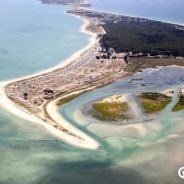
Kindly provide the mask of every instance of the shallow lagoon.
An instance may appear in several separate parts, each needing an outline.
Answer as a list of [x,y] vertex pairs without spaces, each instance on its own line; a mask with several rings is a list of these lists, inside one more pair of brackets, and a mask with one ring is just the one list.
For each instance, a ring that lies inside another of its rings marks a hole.
[[[177,175],[177,170],[183,165],[184,161],[183,155],[184,148],[182,145],[184,128],[183,119],[184,121],[183,111],[176,113],[172,113],[171,110],[178,98],[177,94],[179,86],[184,82],[183,74],[184,68],[172,67],[161,68],[157,69],[146,69],[143,73],[139,73],[134,76],[118,82],[101,89],[96,90],[85,94],[60,109],[61,113],[70,121],[90,134],[100,142],[102,146],[102,151],[106,153],[105,159],[113,163],[112,166],[108,166],[108,168],[113,168],[116,172],[116,174],[121,173],[117,178],[117,183],[125,182],[148,183],[178,183],[182,182]],[[146,91],[159,91],[170,88],[173,88],[176,92],[172,102],[158,115],[151,119],[144,119],[136,121],[132,123],[120,124],[99,122],[99,120],[91,119],[83,115],[81,111],[86,104],[93,100],[106,96],[124,93],[130,93],[137,94]],[[132,78],[141,78],[144,80],[131,83],[130,82]],[[103,178],[100,183],[111,182]],[[146,86],[140,86],[143,81]]]
[[[183,111],[176,113],[170,112],[171,107],[177,100],[177,94],[174,98],[173,102],[154,120],[138,122],[124,125],[100,123],[94,121],[90,121],[80,114],[81,107],[90,101],[106,95],[122,93],[129,93],[145,91],[145,87],[140,86],[140,81],[129,83],[132,77],[125,79],[101,89],[96,90],[87,93],[67,104],[61,110],[65,117],[75,125],[91,135],[101,143],[101,149],[96,151],[81,150],[65,144],[57,140],[51,135],[46,132],[44,128],[29,122],[20,119],[2,110],[0,111],[1,115],[0,128],[0,171],[0,183],[30,184],[35,183],[53,184],[66,183],[77,183],[81,184],[90,183],[109,184],[115,181],[119,184],[123,182],[140,184],[155,183],[163,184],[174,183],[179,184],[183,182],[177,177],[177,169],[182,166],[184,162],[183,153],[184,149],[183,145],[184,121]],[[142,73],[139,73],[132,78],[143,78],[150,90],[160,90],[171,87],[176,88],[184,82],[183,76],[184,68],[169,68],[164,68],[151,70],[149,69]],[[153,80],[156,75],[159,80]]]

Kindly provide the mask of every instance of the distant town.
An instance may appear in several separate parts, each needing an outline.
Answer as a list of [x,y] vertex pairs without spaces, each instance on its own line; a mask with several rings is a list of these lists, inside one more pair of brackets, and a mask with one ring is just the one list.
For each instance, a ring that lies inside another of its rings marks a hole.
[[167,58],[171,57],[183,58],[184,54],[184,26],[173,24],[136,17],[126,16],[100,12],[88,10],[89,9],[76,8],[76,9],[68,11],[68,13],[75,14],[90,20],[93,24],[98,26],[103,27],[106,33],[101,36],[101,46],[103,47],[102,51],[106,51],[108,56],[109,56],[108,52],[112,53],[112,49],[119,53],[129,53],[128,56],[133,57],[150,57],[163,58],[161,57]]

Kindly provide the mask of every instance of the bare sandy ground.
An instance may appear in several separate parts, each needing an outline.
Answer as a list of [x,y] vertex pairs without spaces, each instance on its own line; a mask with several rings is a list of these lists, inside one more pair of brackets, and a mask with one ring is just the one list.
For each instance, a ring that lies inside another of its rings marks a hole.
[[117,94],[119,95],[115,95],[104,98],[101,102],[113,103],[117,103],[128,102],[128,95],[126,94]]
[[174,95],[174,91],[171,87],[171,89],[167,89],[163,91],[161,91],[161,94],[165,95],[169,97],[173,97]]
[[98,149],[100,147],[99,143],[75,127],[67,121],[65,119],[58,111],[59,111],[58,106],[56,105],[58,100],[53,100],[55,101],[51,101],[47,106],[47,111],[53,120],[54,120],[63,127],[72,132],[75,132],[75,134],[83,138],[85,140],[81,140],[79,139],[64,133],[61,131],[59,131],[61,136],[62,136],[62,140],[63,140],[68,143],[76,146],[79,147],[90,149]]

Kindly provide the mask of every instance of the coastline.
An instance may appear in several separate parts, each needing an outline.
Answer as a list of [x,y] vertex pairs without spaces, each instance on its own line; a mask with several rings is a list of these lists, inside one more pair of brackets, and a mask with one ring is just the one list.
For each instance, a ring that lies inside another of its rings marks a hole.
[[73,145],[77,147],[85,148],[90,149],[96,149],[100,148],[100,144],[95,140],[89,136],[85,133],[80,130],[66,120],[59,112],[59,108],[57,104],[58,100],[59,99],[54,99],[56,100],[52,100],[46,107],[47,112],[51,118],[59,124],[72,132],[75,132],[76,135],[80,135],[81,137],[85,139],[85,141],[77,139],[75,141],[75,139],[68,141],[72,138],[65,134],[61,132],[63,131],[58,131],[61,133],[62,139],[63,141],[68,143],[70,145],[72,140],[72,146]]
[[97,38],[97,34],[96,34],[85,29],[90,22],[82,17],[66,13],[70,16],[73,16],[77,18],[82,20],[83,23],[82,24],[79,30],[81,32],[85,34],[86,34],[90,35],[90,37],[86,46],[81,49],[77,51],[73,54],[64,60],[60,62],[56,65],[47,69],[37,72],[36,73],[13,79],[8,80],[0,81],[0,84],[7,85],[9,83],[26,79],[41,75],[64,67],[69,64],[70,64],[76,60],[76,58],[80,57],[80,55],[87,51],[90,48],[96,44],[98,40]]
[[184,26],[184,23],[169,21],[170,20],[166,21],[168,20],[163,20],[155,18],[155,19],[152,17],[144,17],[136,15],[124,14],[119,12],[119,13],[111,11],[106,10],[108,11],[96,9],[91,8],[83,7],[83,9],[91,11],[100,12],[109,14],[118,15],[131,17],[138,18],[136,17],[146,19],[154,21],[157,21],[165,23],[178,25],[180,26]]
[[[53,67],[35,74],[27,76],[17,79],[6,81],[0,83],[0,95],[1,99],[0,101],[7,110],[22,118],[42,125],[50,131],[55,136],[67,143],[73,145],[77,147],[89,149],[97,149],[100,147],[99,143],[66,121],[62,115],[60,115],[56,102],[64,96],[56,96],[40,106],[43,111],[39,112],[40,114],[35,113],[35,114],[30,111],[26,109],[21,105],[12,100],[8,97],[8,93],[6,93],[5,89],[8,84],[15,82],[21,82],[26,79],[31,80],[35,77],[42,77],[42,75],[50,73],[50,72],[55,73],[57,69],[61,69],[70,64],[75,63],[76,60],[82,58],[82,56],[85,53],[98,43],[99,44],[98,34],[93,31],[87,30],[88,25],[90,25],[91,21],[81,16],[70,14],[70,16],[76,16],[74,17],[79,18],[84,22],[80,29],[80,32],[91,35],[89,42],[86,46],[75,53],[70,57],[59,64]],[[77,92],[81,91],[81,86],[83,90],[89,90],[94,89],[97,87],[103,86],[103,84],[108,84],[108,82],[112,82],[118,79],[118,76],[123,73],[119,69],[118,72],[113,75],[109,77],[102,78],[94,82],[93,87],[87,84],[80,86],[75,86],[76,93]],[[65,95],[66,96],[73,94],[73,89],[69,89],[69,94]],[[103,33],[106,33],[102,28]],[[48,115],[48,117],[45,116]]]
[[51,102],[47,108],[50,115],[52,115],[52,119],[54,116],[54,120],[55,120],[63,126],[67,128],[72,132],[73,132],[84,139],[78,139],[77,137],[73,137],[55,128],[51,125],[45,122],[39,118],[35,116],[30,113],[26,112],[19,106],[12,102],[6,95],[4,91],[4,89],[2,85],[0,85],[0,97],[1,97],[0,101],[0,105],[1,105],[9,112],[21,118],[30,122],[35,123],[43,127],[53,136],[62,141],[66,143],[74,146],[80,148],[92,150],[98,149],[100,147],[99,143],[78,129],[76,128],[64,119],[60,114],[58,108],[56,104],[56,101]]
[[[63,125],[63,121],[65,126],[69,127],[71,131],[77,132],[78,136],[84,137],[84,141],[68,135],[65,133],[55,128],[51,125],[45,122],[39,118],[26,111],[9,99],[6,94],[5,90],[5,86],[11,83],[22,80],[27,79],[41,75],[47,73],[52,72],[56,70],[64,67],[73,62],[89,49],[95,45],[98,41],[97,37],[97,33],[89,32],[91,31],[86,30],[86,28],[90,22],[90,21],[79,16],[74,16],[77,18],[82,19],[83,23],[79,31],[90,36],[88,43],[85,47],[79,50],[72,55],[68,58],[57,65],[45,70],[41,71],[40,72],[15,79],[4,81],[0,81],[0,105],[1,105],[8,111],[17,116],[21,118],[38,124],[44,127],[54,136],[58,138],[66,143],[73,145],[77,147],[86,149],[90,149],[94,150],[99,148],[100,147],[99,143],[84,133],[73,126],[63,118],[60,116],[59,111],[56,104],[55,105],[55,101],[48,106],[53,108],[53,110],[49,110],[49,112],[53,113],[53,114],[60,123],[60,125],[62,120],[62,127]],[[71,15],[70,13],[70,17],[75,15]]]

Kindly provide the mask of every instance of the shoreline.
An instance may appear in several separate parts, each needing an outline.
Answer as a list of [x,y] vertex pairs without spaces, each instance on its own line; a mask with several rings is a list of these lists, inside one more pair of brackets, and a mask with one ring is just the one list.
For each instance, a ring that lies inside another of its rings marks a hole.
[[136,18],[148,19],[148,20],[161,22],[165,23],[172,24],[180,26],[184,26],[184,23],[177,22],[173,22],[168,20],[167,22],[167,20],[155,19],[152,17],[144,17],[135,15],[125,14],[118,12],[120,13],[115,12],[111,11],[113,12],[106,10],[108,11],[96,9],[85,7],[83,7],[83,9],[91,11],[99,12],[104,13],[115,15],[119,15],[124,16]]
[[[39,107],[41,111],[32,111],[32,106],[27,110],[24,105],[28,102],[22,101],[17,101],[13,100],[5,88],[13,83],[22,83],[28,79],[28,82],[40,77],[46,79],[45,82],[47,85],[48,75],[52,73],[56,73],[65,67],[70,66],[77,63],[78,65],[81,58],[81,62],[85,57],[83,57],[86,53],[90,58],[93,54],[95,57],[95,53],[90,51],[95,46],[95,52],[99,51],[99,47],[95,45],[97,44],[99,45],[98,31],[91,29],[87,29],[89,25],[94,22],[89,19],[79,15],[70,14],[70,16],[74,16],[84,21],[79,31],[85,34],[89,34],[90,36],[88,43],[85,47],[76,52],[71,56],[65,60],[61,63],[55,66],[40,72],[17,79],[1,82],[0,83],[0,103],[9,111],[18,116],[22,118],[39,124],[43,126],[56,137],[60,139],[64,142],[77,147],[94,150],[99,148],[100,146],[98,142],[80,130],[81,129],[76,128],[71,124],[59,113],[59,109],[56,102],[64,97],[68,96],[74,93],[78,93],[80,91],[87,91],[101,87],[105,84],[106,85],[126,76],[128,73],[126,72],[122,73],[122,68],[127,65],[122,64],[123,60],[119,63],[117,69],[117,63],[109,64],[112,68],[113,65],[115,73],[103,76],[104,72],[101,77],[98,78],[93,81],[96,74],[93,72],[92,78],[88,82],[81,85],[80,83],[76,86],[71,86],[74,88],[64,89],[68,92],[59,91],[60,93],[56,95],[52,98],[48,98],[45,102],[42,97],[43,102]],[[105,31],[102,27],[100,33],[105,34]],[[45,86],[40,86],[41,90],[47,89],[49,88],[42,88]],[[37,82],[44,82],[41,79]],[[85,72],[84,68],[82,68],[82,72]],[[71,72],[79,72],[79,70],[75,71],[75,70]],[[59,79],[54,77],[54,81]],[[91,70],[90,66],[84,66],[89,68]],[[92,77],[90,76],[86,74],[86,77]],[[70,13],[64,12],[68,15]],[[26,84],[23,86],[27,88]],[[102,61],[100,66],[103,65]],[[100,72],[98,70],[98,75]],[[24,90],[22,90],[22,95]],[[37,83],[38,85],[41,83]],[[113,60],[109,61],[112,62]],[[84,78],[85,81],[85,75]]]
[[79,32],[89,35],[90,35],[87,45],[75,52],[67,58],[62,61],[61,61],[56,65],[47,69],[42,70],[38,72],[28,75],[20,77],[13,79],[0,81],[0,84],[2,84],[6,85],[13,82],[22,80],[30,78],[48,73],[64,67],[70,64],[76,60],[76,58],[80,57],[80,55],[87,51],[89,49],[96,44],[98,40],[97,38],[97,34],[96,34],[85,29],[90,22],[82,17],[66,13],[67,12],[63,12],[65,13],[69,15],[69,16],[73,16],[81,20],[82,20],[82,24],[80,28],[79,27]]
[[45,123],[44,121],[30,113],[26,112],[19,106],[12,102],[6,95],[6,94],[3,89],[3,87],[0,83],[0,97],[1,97],[0,101],[0,105],[6,109],[6,110],[14,115],[30,122],[35,123],[45,128],[49,134],[50,133],[53,136],[67,144],[80,148],[86,149],[93,150],[99,149],[100,145],[98,142],[91,138],[80,130],[76,128],[68,122],[60,115],[58,107],[56,104],[56,100],[52,101],[49,105],[47,109],[48,109],[49,115],[54,116],[54,121],[55,119],[58,123],[67,128],[72,132],[80,136],[85,139],[79,139],[75,137],[72,137],[62,131],[55,128],[51,125],[49,123]]
[[[61,140],[62,140],[67,143],[71,145],[73,145],[77,147],[85,148],[93,150],[94,149],[98,149],[100,148],[100,144],[94,139],[89,136],[85,133],[66,120],[60,112],[59,114],[59,105],[58,107],[57,103],[59,99],[55,99],[55,100],[50,101],[45,108],[50,117],[60,125],[71,131],[71,132],[75,132],[75,134],[80,135],[83,139],[84,137],[85,141],[81,140],[81,142],[78,138],[78,141],[71,144],[70,140],[69,142],[70,137],[63,133],[62,136]],[[70,95],[75,94],[76,93],[71,93]],[[69,96],[69,95],[65,96],[65,97]],[[76,95],[78,93],[77,91]],[[61,132],[63,131],[58,131]],[[84,146],[81,146],[82,145]]]
[[8,84],[19,81],[42,75],[56,70],[64,67],[73,62],[92,47],[98,42],[98,37],[97,39],[98,34],[96,33],[91,32],[85,28],[90,24],[89,20],[82,18],[84,17],[76,16],[71,14],[68,16],[74,16],[77,18],[82,20],[83,22],[79,30],[82,33],[90,35],[90,37],[86,46],[81,49],[77,51],[66,59],[58,64],[57,65],[45,70],[29,75],[15,79],[8,80],[4,81],[0,81],[0,105],[1,105],[9,112],[10,112],[16,116],[34,123],[36,123],[44,127],[54,136],[58,138],[64,142],[77,147],[85,149],[89,149],[94,150],[99,148],[100,147],[99,143],[86,134],[81,131],[73,126],[63,118],[61,117],[57,106],[54,100],[48,107],[52,106],[52,109],[56,110],[54,111],[50,111],[49,109],[49,112],[53,113],[56,118],[60,123],[61,125],[61,121],[64,122],[64,125],[70,128],[71,131],[79,133],[78,134],[78,135],[85,138],[84,141],[77,139],[76,138],[68,135],[62,131],[55,128],[51,125],[49,123],[45,123],[44,121],[30,113],[26,111],[19,106],[8,98],[7,94],[6,96],[5,88]]

